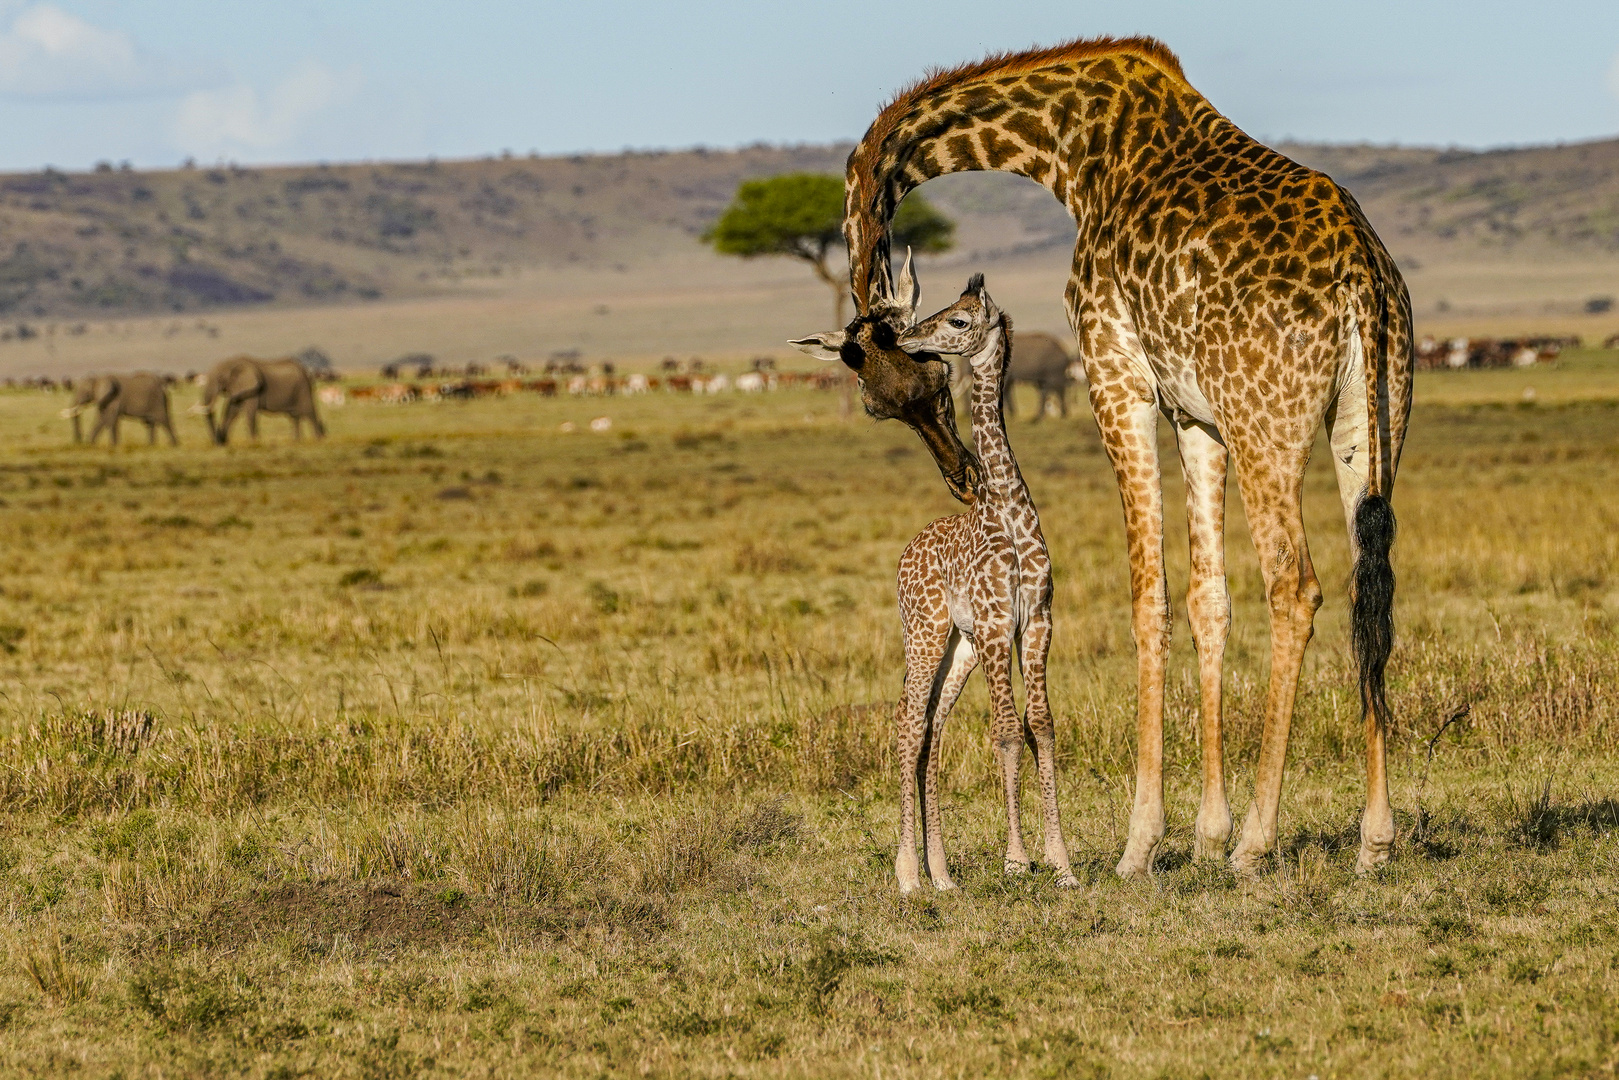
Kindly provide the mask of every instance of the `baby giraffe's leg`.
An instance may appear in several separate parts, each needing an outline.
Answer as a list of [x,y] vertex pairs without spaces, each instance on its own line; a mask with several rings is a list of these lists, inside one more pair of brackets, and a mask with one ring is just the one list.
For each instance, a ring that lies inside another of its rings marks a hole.
[[938,782],[940,751],[945,723],[961,691],[977,664],[977,655],[971,643],[957,630],[953,630],[942,669],[937,698],[932,708],[926,736],[925,773],[922,784],[925,854],[925,865],[935,888],[941,891],[956,888],[948,872],[939,807]]
[[921,885],[915,830],[919,778],[923,767],[921,755],[941,670],[948,629],[929,626],[907,626],[905,646],[907,655],[904,695],[896,709],[896,747],[900,770],[901,792],[900,830],[896,870],[901,893],[911,893]]
[[1019,774],[1023,744],[1022,724],[1017,714],[1011,677],[1012,645],[1009,632],[981,632],[978,647],[991,702],[991,742],[1000,765],[1008,817],[1008,840],[1004,868],[1007,873],[1026,873],[1029,869],[1029,859],[1022,840],[1019,799]]
[[1061,830],[1056,779],[1054,722],[1050,710],[1046,682],[1046,672],[1052,627],[1049,606],[1036,613],[1025,630],[1020,650],[1026,696],[1025,730],[1035,756],[1044,816],[1044,852],[1046,861],[1056,872],[1058,884],[1066,887],[1077,886]]

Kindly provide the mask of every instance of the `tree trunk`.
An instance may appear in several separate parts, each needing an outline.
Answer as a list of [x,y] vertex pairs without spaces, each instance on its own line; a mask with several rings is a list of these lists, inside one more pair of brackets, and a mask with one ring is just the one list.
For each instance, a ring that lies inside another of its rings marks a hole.
[[[835,327],[842,329],[845,325],[845,313],[849,293],[847,280],[840,281],[830,273],[825,264],[825,252],[820,257],[808,260],[817,276],[832,289],[834,297]],[[851,370],[846,369],[840,386],[839,419],[846,422],[851,419],[854,409],[855,373]]]
[[816,276],[832,290],[834,295],[835,327],[840,329],[845,326],[845,313],[849,290],[847,279],[840,281],[830,273],[825,263],[825,253],[821,252],[820,257],[808,259]]

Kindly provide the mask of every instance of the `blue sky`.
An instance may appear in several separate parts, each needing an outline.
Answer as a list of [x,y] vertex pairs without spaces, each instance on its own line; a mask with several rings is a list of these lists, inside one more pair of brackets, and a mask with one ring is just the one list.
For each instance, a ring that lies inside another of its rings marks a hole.
[[982,0],[626,3],[621,0],[438,0],[281,0],[275,4],[220,0],[0,0],[0,169],[83,168],[103,159],[164,168],[185,159],[273,162],[479,156],[502,151],[554,153],[767,142],[820,142],[857,138],[885,98],[931,65],[958,63],[994,51],[1105,33],[1158,35],[1179,53],[1193,83],[1238,124],[1259,137],[1484,147],[1619,136],[1619,1],[1579,0],[1552,3],[1290,2],[994,2]]

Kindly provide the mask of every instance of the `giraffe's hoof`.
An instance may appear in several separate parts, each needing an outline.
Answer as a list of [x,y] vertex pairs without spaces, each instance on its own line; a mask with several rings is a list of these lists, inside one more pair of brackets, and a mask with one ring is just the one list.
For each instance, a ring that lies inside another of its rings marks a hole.
[[1117,865],[1115,872],[1122,879],[1143,879],[1151,877],[1155,859],[1156,849],[1162,838],[1162,828],[1156,830],[1156,835],[1149,831],[1145,830],[1138,834],[1133,830],[1120,861]]
[[1225,858],[1230,832],[1229,825],[1224,832],[1207,835],[1198,832],[1194,837],[1193,852],[1194,860],[1201,862],[1220,862]]
[[953,880],[948,877],[942,877],[933,880],[933,885],[936,891],[943,892],[955,890],[957,887]]
[[1230,857],[1230,864],[1234,873],[1240,877],[1252,879],[1258,877],[1268,852],[1259,848],[1240,844]]
[[1355,865],[1355,873],[1363,875],[1372,873],[1389,863],[1392,855],[1391,846],[1371,846],[1363,845],[1360,850]]
[[1007,859],[1004,863],[1004,873],[1008,875],[1026,875],[1030,873],[1031,869],[1030,863]]
[[1070,871],[1060,871],[1056,879],[1056,885],[1058,888],[1069,889],[1079,888],[1081,884],[1075,875]]

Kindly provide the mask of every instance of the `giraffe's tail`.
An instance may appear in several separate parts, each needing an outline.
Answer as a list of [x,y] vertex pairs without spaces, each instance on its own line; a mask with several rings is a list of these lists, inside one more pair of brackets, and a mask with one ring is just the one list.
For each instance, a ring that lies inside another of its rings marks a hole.
[[1363,709],[1385,728],[1391,718],[1385,690],[1385,670],[1393,647],[1393,605],[1395,578],[1390,560],[1390,551],[1395,537],[1396,521],[1391,503],[1385,496],[1368,491],[1357,504],[1354,516],[1354,535],[1357,552],[1353,570],[1352,645],[1358,671]]
[[1353,261],[1351,294],[1366,391],[1368,456],[1368,484],[1355,506],[1352,525],[1355,559],[1352,574],[1352,647],[1358,671],[1363,711],[1385,729],[1391,717],[1385,690],[1385,674],[1394,639],[1393,602],[1396,583],[1390,556],[1396,533],[1396,519],[1390,498],[1393,481],[1395,452],[1391,419],[1389,375],[1397,343],[1407,337],[1394,325],[1405,309],[1392,297],[1371,253],[1363,249]]

